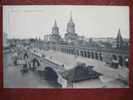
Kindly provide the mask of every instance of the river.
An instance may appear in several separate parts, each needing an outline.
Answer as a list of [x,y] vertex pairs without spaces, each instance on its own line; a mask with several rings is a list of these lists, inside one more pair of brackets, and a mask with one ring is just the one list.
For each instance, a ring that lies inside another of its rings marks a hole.
[[20,69],[20,66],[14,66],[13,63],[12,54],[8,53],[6,54],[4,54],[4,69],[3,67],[4,71],[4,88],[56,88],[56,86],[53,86],[55,85],[49,83],[48,81],[41,78],[33,72],[31,71],[27,72],[29,73],[22,74],[20,71],[21,67]]

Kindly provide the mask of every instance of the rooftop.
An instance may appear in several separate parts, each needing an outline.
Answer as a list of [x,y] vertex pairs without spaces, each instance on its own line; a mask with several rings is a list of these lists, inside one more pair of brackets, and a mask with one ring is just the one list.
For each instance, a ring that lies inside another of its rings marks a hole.
[[84,66],[86,65],[80,64],[71,69],[66,71],[63,73],[63,77],[67,79],[68,81],[73,82],[77,82],[87,80],[98,79],[100,75],[103,75],[97,72],[92,69],[92,66],[85,67],[87,66]]

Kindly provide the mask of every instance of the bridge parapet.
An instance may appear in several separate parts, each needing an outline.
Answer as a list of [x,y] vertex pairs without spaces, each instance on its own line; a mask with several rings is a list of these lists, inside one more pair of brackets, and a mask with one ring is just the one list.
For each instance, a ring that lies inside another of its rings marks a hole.
[[39,60],[41,65],[41,66],[37,68],[37,70],[42,71],[44,71],[47,66],[48,68],[48,66],[52,68],[57,74],[58,76],[58,81],[57,79],[58,83],[60,83],[64,89],[65,88],[67,87],[67,83],[68,83],[66,79],[63,78],[61,73],[65,71],[65,68],[61,65],[63,64],[59,64],[51,60],[44,57],[40,57],[40,56],[35,54],[31,52],[29,52],[29,53],[31,57],[31,59],[35,58]]

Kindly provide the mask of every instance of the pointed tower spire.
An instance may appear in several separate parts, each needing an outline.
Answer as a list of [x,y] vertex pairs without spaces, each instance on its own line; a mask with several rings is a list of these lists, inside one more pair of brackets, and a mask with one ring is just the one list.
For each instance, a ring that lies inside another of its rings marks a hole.
[[68,23],[67,24],[67,33],[75,33],[75,25],[72,18],[72,12],[70,12],[70,19]]
[[57,27],[57,23],[55,19],[54,23],[54,27]]
[[119,28],[116,39],[117,43],[117,47],[121,47],[123,43],[123,38],[122,38],[120,29]]
[[70,13],[70,22],[73,22],[72,15],[72,10]]
[[119,42],[123,40],[122,38],[120,28],[118,31],[117,37],[117,41],[119,41]]

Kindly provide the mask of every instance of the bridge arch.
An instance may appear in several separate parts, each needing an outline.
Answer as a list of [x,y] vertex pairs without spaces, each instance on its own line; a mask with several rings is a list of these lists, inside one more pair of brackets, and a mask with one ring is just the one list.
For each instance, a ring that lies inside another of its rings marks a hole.
[[37,58],[33,58],[32,60],[33,66],[40,66],[40,62]]
[[57,70],[51,67],[52,66],[48,66],[44,68],[44,73],[45,79],[46,79],[51,82],[53,82],[57,84],[62,87],[66,88],[67,86],[67,80],[63,78],[61,74],[57,71],[55,71]]
[[44,71],[45,79],[50,80],[48,81],[58,82],[58,75],[56,71],[52,68],[49,66],[48,66],[44,68]]
[[30,62],[30,66],[29,67],[33,70],[37,69],[40,65],[41,67],[41,65],[40,61],[36,58],[33,58]]

